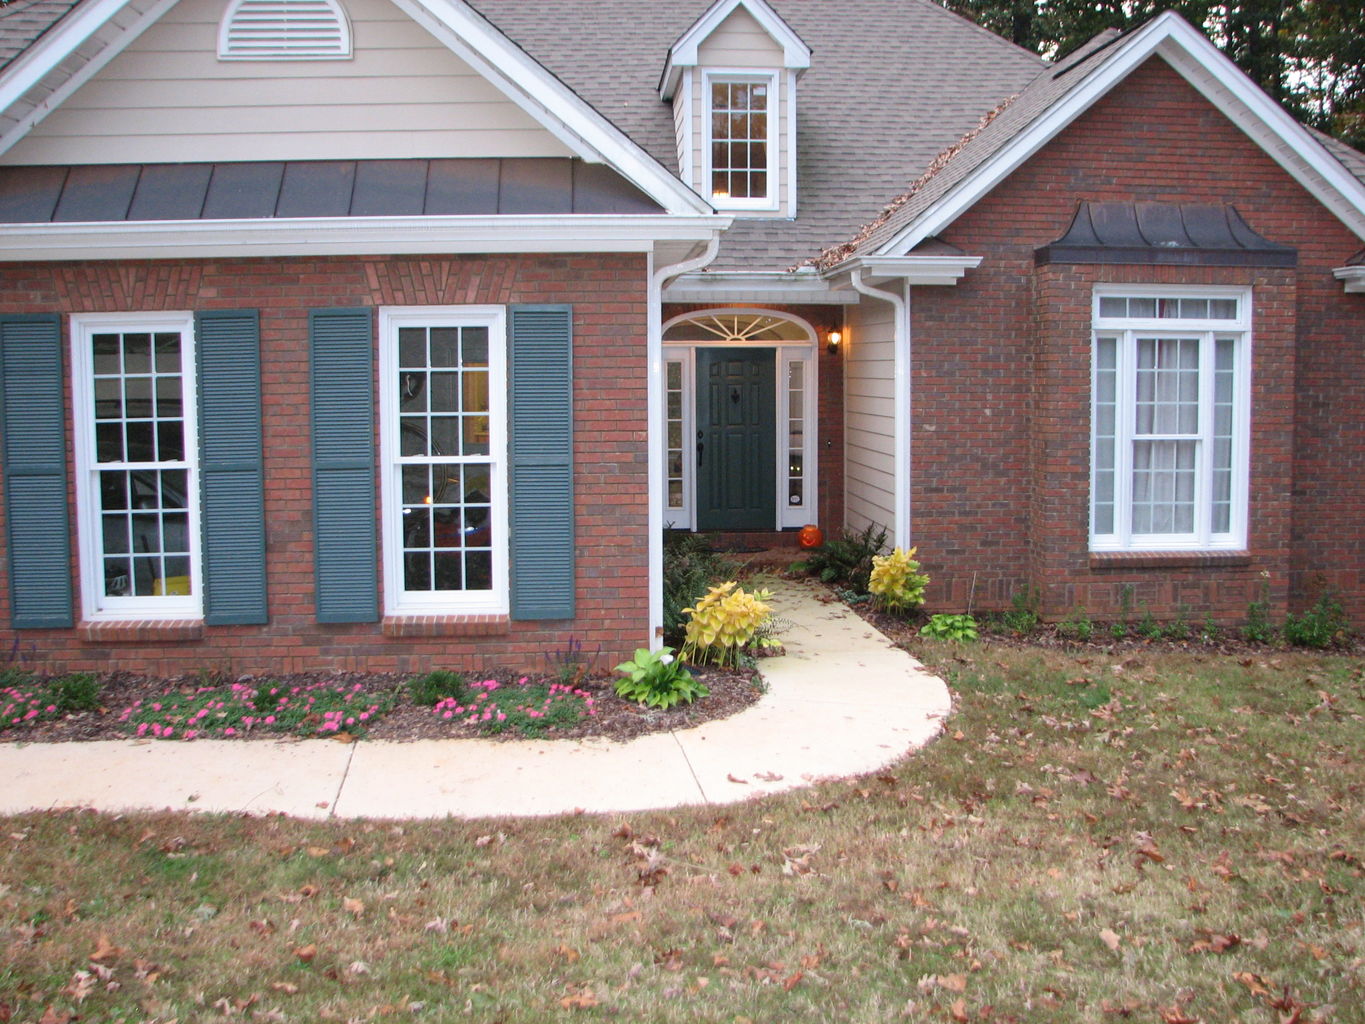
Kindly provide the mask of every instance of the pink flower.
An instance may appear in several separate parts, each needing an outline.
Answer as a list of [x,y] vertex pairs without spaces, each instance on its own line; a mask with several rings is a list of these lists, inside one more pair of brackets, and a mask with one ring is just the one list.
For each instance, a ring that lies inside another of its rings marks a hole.
[[223,732],[223,736],[232,736],[236,735],[236,730],[232,727],[226,727]]

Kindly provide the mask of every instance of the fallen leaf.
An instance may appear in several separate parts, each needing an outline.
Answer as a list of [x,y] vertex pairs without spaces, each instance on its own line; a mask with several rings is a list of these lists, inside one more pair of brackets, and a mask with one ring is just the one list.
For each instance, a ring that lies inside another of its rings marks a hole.
[[297,947],[293,950],[293,955],[300,961],[304,963],[311,963],[315,958],[318,951],[317,945],[311,943],[303,946]]
[[293,995],[298,993],[299,989],[299,985],[291,982],[274,982],[269,985],[271,989],[286,995]]
[[1177,1007],[1159,1009],[1159,1013],[1163,1024],[1201,1024],[1201,1018],[1189,1016],[1182,1010]]
[[804,977],[804,972],[799,970],[782,981],[782,986],[785,991],[790,991],[798,985]]
[[88,959],[94,962],[101,962],[115,959],[123,952],[121,948],[114,945],[106,934],[101,933],[98,937],[95,951],[89,955]]
[[1112,951],[1117,951],[1121,943],[1121,939],[1119,935],[1109,928],[1105,928],[1100,931],[1099,936],[1102,942]]
[[951,1004],[948,1011],[953,1021],[963,1024],[969,1020],[964,999],[958,999]]
[[1252,995],[1258,997],[1271,995],[1270,983],[1259,975],[1249,972],[1234,972],[1232,976],[1234,980],[1246,986]]
[[342,902],[343,910],[346,912],[356,916],[363,914],[365,907],[364,902],[356,898],[344,897]]
[[727,780],[732,783],[748,785],[747,780],[739,778],[731,774],[727,773]]
[[755,774],[755,778],[765,782],[774,782],[783,780],[784,776],[782,774],[771,772],[760,772]]
[[73,1019],[73,1015],[68,1012],[56,1010],[53,1006],[49,1005],[44,1012],[38,1023],[39,1024],[68,1024]]
[[573,992],[560,999],[560,1005],[566,1009],[588,1009],[600,1004],[591,989],[585,989]]

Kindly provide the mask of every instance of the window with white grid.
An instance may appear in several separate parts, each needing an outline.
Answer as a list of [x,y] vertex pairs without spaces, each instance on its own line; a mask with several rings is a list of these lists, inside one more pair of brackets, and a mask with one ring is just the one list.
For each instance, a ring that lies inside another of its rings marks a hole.
[[710,187],[713,203],[719,208],[770,208],[776,193],[775,171],[777,110],[776,105],[776,77],[771,75],[708,75],[707,81],[709,117],[707,143]]
[[385,468],[382,482],[386,593],[389,612],[505,612],[507,601],[506,449],[504,311],[499,307],[455,307],[447,309],[394,309],[381,311],[381,439]]
[[1096,550],[1241,549],[1246,543],[1249,435],[1250,293],[1124,293],[1097,293],[1092,375],[1091,547]]
[[193,319],[188,313],[77,316],[72,321],[79,550],[81,555],[84,614],[89,618],[142,616],[196,617],[202,609],[198,564],[198,521]]

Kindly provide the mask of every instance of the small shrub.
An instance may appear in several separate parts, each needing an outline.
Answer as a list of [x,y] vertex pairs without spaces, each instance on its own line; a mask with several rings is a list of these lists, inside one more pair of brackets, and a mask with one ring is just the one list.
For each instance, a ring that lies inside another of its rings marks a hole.
[[1275,637],[1275,630],[1270,620],[1268,602],[1264,600],[1249,602],[1247,612],[1247,620],[1242,630],[1243,636],[1248,642],[1263,643],[1272,643]]
[[624,677],[615,681],[615,690],[618,696],[645,706],[667,710],[679,703],[690,703],[709,694],[709,689],[691,675],[673,655],[673,648],[663,647],[656,652],[637,648],[633,660],[616,665],[615,670]]
[[602,648],[599,644],[595,652],[585,653],[582,641],[570,636],[563,647],[554,649],[546,654],[546,661],[550,671],[562,685],[573,687],[577,686],[593,673]]
[[1157,621],[1148,607],[1143,603],[1143,616],[1137,627],[1138,634],[1149,640],[1159,640],[1164,636],[1165,632],[1161,624]]
[[825,583],[851,590],[859,594],[868,593],[874,558],[886,545],[887,530],[872,523],[861,532],[842,531],[838,537],[827,540],[824,546],[811,552],[805,561],[807,571]]
[[1165,635],[1170,639],[1178,641],[1188,640],[1191,632],[1188,620],[1189,606],[1183,604],[1179,606],[1176,619],[1167,625]]
[[940,613],[932,616],[927,624],[921,628],[920,634],[927,638],[957,642],[966,642],[978,640],[978,626],[974,617],[968,614],[946,614]]
[[1011,598],[1011,609],[1002,616],[1005,627],[1018,634],[1025,635],[1034,631],[1039,623],[1038,607],[1041,597],[1037,589],[1027,584],[1022,590],[1015,592]]
[[451,698],[462,700],[469,696],[467,681],[461,673],[447,670],[435,670],[424,675],[412,678],[405,683],[409,697],[414,704],[421,706],[432,706],[444,699]]
[[523,677],[515,683],[504,684],[492,679],[470,684],[471,699],[444,698],[434,706],[433,713],[446,720],[458,720],[475,727],[482,733],[495,734],[512,731],[528,738],[538,738],[555,729],[571,727],[587,715],[595,714],[594,699],[586,691],[556,683],[534,683]]
[[1093,637],[1094,625],[1085,608],[1077,605],[1067,617],[1058,623],[1057,627],[1059,634],[1082,643],[1088,642]]
[[74,673],[51,680],[48,684],[54,702],[61,713],[96,710],[99,706],[100,684],[93,673]]
[[1214,620],[1212,613],[1207,613],[1201,631],[1201,639],[1205,642],[1212,642],[1218,640],[1220,633],[1219,628]]
[[663,560],[663,595],[664,637],[666,641],[676,645],[682,641],[686,624],[686,609],[696,604],[713,585],[733,575],[736,567],[731,561],[713,551],[703,539],[692,533],[678,532],[666,535]]
[[739,665],[739,656],[771,618],[771,612],[766,602],[771,596],[767,589],[747,593],[732,580],[714,587],[692,607],[684,610],[689,613],[682,654],[686,660],[702,663],[711,662],[721,665]]
[[914,557],[917,549],[912,547],[908,552],[897,547],[889,555],[873,555],[868,588],[879,608],[893,614],[901,614],[922,604],[929,579],[928,575],[918,572],[920,564]]
[[72,712],[94,710],[98,707],[99,685],[94,674],[80,673],[52,678],[39,677],[21,668],[11,666],[0,672],[0,731],[24,725],[59,719]]
[[1283,626],[1283,638],[1291,645],[1322,649],[1329,646],[1345,632],[1347,624],[1343,608],[1330,592],[1323,592],[1313,606],[1300,616],[1288,615]]

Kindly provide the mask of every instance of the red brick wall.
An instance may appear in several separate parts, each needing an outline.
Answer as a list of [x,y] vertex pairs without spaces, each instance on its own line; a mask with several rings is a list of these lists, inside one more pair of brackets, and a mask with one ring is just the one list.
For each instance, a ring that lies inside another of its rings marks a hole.
[[[916,288],[912,307],[914,360],[913,522],[921,558],[936,577],[930,604],[964,606],[975,573],[977,608],[1003,607],[1026,584],[1042,588],[1045,612],[1056,618],[1081,603],[1095,615],[1113,614],[1124,587],[1159,616],[1173,616],[1186,604],[1192,615],[1239,622],[1267,582],[1275,614],[1310,603],[1322,581],[1337,590],[1358,626],[1365,621],[1365,296],[1346,294],[1330,272],[1359,250],[1361,241],[1161,60],[1153,58],[943,232],[943,239],[985,260],[955,288]],[[1248,284],[1256,288],[1253,333],[1253,432],[1249,557],[1234,565],[1093,567],[1087,555],[1090,297],[1093,282]],[[1297,271],[1062,266],[1034,267],[1034,250],[1064,234],[1079,200],[1232,203],[1264,237],[1299,249]]]
[[[464,670],[545,668],[546,656],[576,638],[587,653],[602,649],[599,667],[609,667],[648,639],[646,391],[646,268],[643,256],[593,255],[208,260],[192,262],[99,262],[0,266],[0,308],[7,312],[71,313],[258,307],[261,312],[269,618],[265,627],[204,627],[201,639],[176,642],[83,641],[80,630],[21,631],[20,645],[44,670],[126,670],[174,675],[204,668],[246,672],[329,670],[416,671],[438,666]],[[523,302],[574,304],[574,368],[577,618],[570,622],[512,622],[481,636],[385,637],[379,624],[320,625],[314,620],[307,313],[312,308],[345,306],[506,304]],[[0,564],[0,643],[10,646],[7,565]]]

